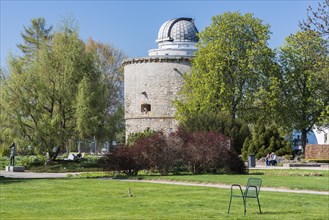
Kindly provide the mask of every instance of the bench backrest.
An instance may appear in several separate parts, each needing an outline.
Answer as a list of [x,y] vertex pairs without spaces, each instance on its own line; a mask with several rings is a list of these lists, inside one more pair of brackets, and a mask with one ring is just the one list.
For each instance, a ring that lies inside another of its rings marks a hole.
[[[260,178],[249,178],[247,184],[245,192],[246,196],[251,197],[257,197],[260,191],[261,186],[262,182],[262,179]],[[257,187],[257,192],[256,190]]]

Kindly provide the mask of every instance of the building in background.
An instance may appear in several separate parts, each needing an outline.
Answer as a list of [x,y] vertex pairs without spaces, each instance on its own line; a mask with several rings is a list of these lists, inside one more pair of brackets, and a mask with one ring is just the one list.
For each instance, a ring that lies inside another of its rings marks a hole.
[[[307,133],[307,144],[318,145],[329,145],[329,129],[327,128],[322,129],[316,128],[313,129],[313,130]],[[292,145],[294,152],[301,152],[302,154],[302,147],[301,132],[295,130],[293,131],[292,140]]]

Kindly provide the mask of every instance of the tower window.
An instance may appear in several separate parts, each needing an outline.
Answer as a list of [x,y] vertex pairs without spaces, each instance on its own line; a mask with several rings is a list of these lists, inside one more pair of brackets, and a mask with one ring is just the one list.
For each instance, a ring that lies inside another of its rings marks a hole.
[[141,107],[141,112],[145,114],[147,114],[150,110],[151,112],[151,105],[149,104],[142,104]]

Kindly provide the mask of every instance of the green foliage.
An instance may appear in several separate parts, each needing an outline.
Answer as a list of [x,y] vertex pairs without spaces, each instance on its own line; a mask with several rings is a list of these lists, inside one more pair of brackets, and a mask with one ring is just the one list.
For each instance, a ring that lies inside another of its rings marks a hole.
[[73,97],[76,97],[80,80],[89,75],[92,76],[96,74],[93,68],[92,61],[85,51],[83,42],[79,40],[77,33],[68,31],[55,33],[51,43],[51,51],[46,46],[36,52],[36,57],[32,62],[25,63],[13,57],[10,63],[11,69],[5,90],[5,109],[4,113],[9,115],[7,123],[11,124],[12,130],[17,129],[19,133],[15,134],[16,138],[23,140],[18,146],[26,145],[29,143],[38,149],[38,153],[47,152],[51,155],[53,146],[62,147],[65,140],[74,135],[75,130],[76,118],[74,111],[76,102]]
[[29,163],[25,166],[30,170],[34,172],[48,172],[53,173],[74,172],[84,172],[101,171],[103,166],[100,157],[92,156],[88,156],[79,160],[59,160],[48,162],[45,163],[45,159],[41,164],[41,160],[36,160],[31,163]]
[[3,170],[4,170],[6,165],[7,167],[10,163],[10,161],[8,156],[0,156],[0,169]]
[[284,140],[281,136],[276,125],[272,124],[273,125],[265,125],[260,121],[252,129],[252,139],[247,138],[243,145],[242,152],[242,156],[245,161],[248,155],[255,155],[257,159],[259,159],[265,156],[269,153],[274,152],[279,156],[291,153],[292,149],[290,143]]
[[[122,51],[111,46],[103,43],[94,41],[93,39],[89,38],[86,44],[86,50],[92,55],[94,60],[94,64],[96,68],[101,74],[100,78],[105,88],[105,93],[98,96],[94,97],[94,99],[99,100],[106,109],[103,113],[101,123],[98,124],[97,133],[99,137],[106,137],[109,139],[113,139],[117,140],[116,134],[120,133],[124,133],[124,119],[123,96],[123,67],[121,64],[124,58],[127,58]],[[122,140],[118,143],[123,143],[126,141]]]
[[266,45],[270,34],[269,25],[264,25],[260,19],[254,18],[252,14],[242,15],[236,12],[234,13],[226,13],[213,17],[211,25],[205,28],[205,30],[199,33],[199,37],[198,50],[195,57],[192,62],[192,70],[190,74],[185,74],[184,77],[185,82],[180,92],[180,97],[175,101],[177,110],[177,116],[180,121],[184,121],[189,115],[193,115],[204,112],[208,114],[222,112],[228,113],[233,121],[237,116],[242,119],[247,118],[251,116],[255,107],[256,95],[264,83],[264,81],[273,67],[274,52]]
[[273,115],[278,123],[289,130],[297,130],[302,132],[302,144],[305,149],[307,132],[313,129],[314,125],[323,126],[323,118],[321,119],[329,105],[329,79],[328,75],[329,69],[329,49],[328,41],[321,38],[315,33],[311,31],[299,32],[286,38],[285,45],[278,50],[278,61],[280,65],[280,70],[271,77],[270,83],[270,89],[265,106],[269,106],[272,110]]
[[27,29],[24,25],[24,32],[20,33],[24,41],[24,44],[20,44],[16,46],[26,55],[23,58],[28,60],[34,58],[35,55],[43,46],[48,44],[52,37],[52,27],[51,25],[48,29],[46,26],[46,21],[44,18],[38,17],[40,18],[33,18],[31,21],[31,26],[27,27]]
[[248,125],[246,123],[239,119],[232,121],[230,115],[221,113],[208,112],[210,113],[201,113],[188,115],[185,120],[181,122],[181,126],[188,131],[216,131],[230,138],[234,147],[237,153],[240,153],[244,142],[246,138],[250,136],[250,133]]
[[1,146],[0,149],[0,155],[3,156],[9,156],[10,154],[10,149],[7,145],[7,147],[5,146]]
[[[119,89],[123,79],[116,76],[108,80],[112,75],[123,73],[117,67],[122,57],[122,52],[108,55],[92,49],[80,39],[76,27],[69,23],[64,23],[60,28],[50,35],[51,28],[46,29],[44,18],[32,19],[32,26],[24,29],[27,33],[22,34],[25,45],[18,45],[24,52],[24,57],[10,57],[9,62],[9,73],[7,78],[1,75],[0,100],[0,115],[1,129],[0,138],[2,147],[9,146],[9,142],[15,142],[21,152],[29,145],[33,147],[38,154],[44,154],[48,152],[51,160],[55,159],[59,152],[69,140],[94,137],[101,139],[112,139],[116,132],[123,131],[123,112]],[[115,64],[107,64],[100,67],[100,57],[104,59],[112,59]],[[57,151],[52,151],[55,146]],[[115,102],[108,101],[115,100]]]
[[[42,166],[45,164],[46,160],[46,158],[41,156],[16,156],[15,159],[15,165],[20,166],[25,166],[26,169],[29,169],[35,166]],[[0,156],[0,169],[4,170],[6,165],[7,167],[9,164],[9,157],[7,156]]]
[[127,141],[127,145],[130,146],[132,146],[134,143],[143,138],[149,137],[156,134],[156,131],[152,130],[149,128],[146,129],[142,132],[137,132],[129,134]]

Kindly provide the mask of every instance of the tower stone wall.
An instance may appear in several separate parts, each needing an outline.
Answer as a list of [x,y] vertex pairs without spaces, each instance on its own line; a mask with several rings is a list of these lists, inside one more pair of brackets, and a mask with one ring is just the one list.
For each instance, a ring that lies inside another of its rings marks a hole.
[[177,126],[177,122],[174,118],[175,113],[175,109],[173,101],[181,87],[183,82],[182,73],[190,72],[191,66],[189,57],[148,57],[146,58],[142,58],[126,60],[124,63],[125,108],[126,136],[135,132],[141,132],[148,128],[154,130],[168,132],[176,130]]

